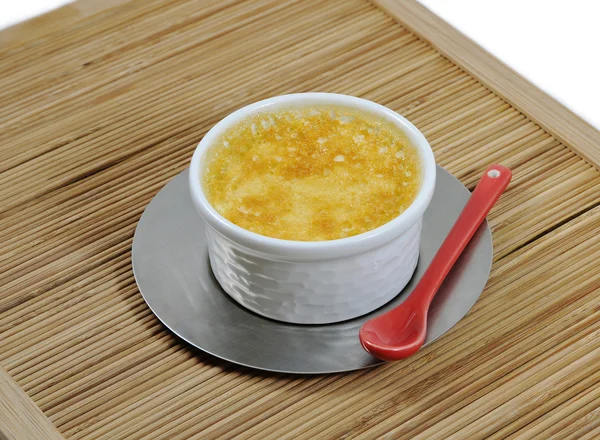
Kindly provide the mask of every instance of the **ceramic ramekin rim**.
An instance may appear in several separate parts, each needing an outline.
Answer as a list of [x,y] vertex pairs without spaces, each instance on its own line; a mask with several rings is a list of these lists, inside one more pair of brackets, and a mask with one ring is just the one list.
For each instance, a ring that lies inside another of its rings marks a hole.
[[[361,253],[385,244],[404,232],[417,221],[421,219],[433,195],[436,177],[436,167],[434,155],[428,142],[423,135],[413,124],[397,113],[377,103],[353,96],[329,93],[296,93],[269,98],[246,106],[230,114],[211,128],[199,143],[192,156],[189,174],[189,183],[192,200],[197,210],[208,226],[235,243],[255,252],[278,258],[297,260],[319,260],[329,258],[339,258]],[[212,207],[205,196],[201,183],[202,171],[202,159],[205,152],[229,127],[250,116],[267,110],[296,105],[310,105],[312,104],[327,104],[348,106],[378,114],[397,124],[405,133],[414,147],[419,151],[422,166],[421,173],[421,186],[416,198],[410,206],[396,218],[378,228],[350,237],[327,241],[291,241],[264,236],[247,230],[227,220]]]

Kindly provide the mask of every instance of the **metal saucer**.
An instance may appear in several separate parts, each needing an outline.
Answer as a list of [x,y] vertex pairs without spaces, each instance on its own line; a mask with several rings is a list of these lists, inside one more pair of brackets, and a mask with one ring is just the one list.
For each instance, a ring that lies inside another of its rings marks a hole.
[[[424,217],[420,260],[411,282],[394,300],[371,314],[340,323],[324,325],[297,325],[270,320],[247,310],[229,298],[214,278],[209,265],[203,221],[195,210],[188,191],[187,170],[172,179],[150,202],[138,223],[133,240],[132,257],[133,270],[139,289],[148,305],[161,322],[174,333],[192,345],[215,356],[243,366],[275,372],[317,374],[349,371],[378,365],[383,362],[364,352],[358,338],[359,328],[366,320],[399,304],[405,299],[420,278],[470,196],[470,192],[455,178],[439,166],[434,197]],[[426,345],[440,337],[466,315],[483,291],[491,269],[493,250],[491,231],[484,221],[435,298],[430,311]]]

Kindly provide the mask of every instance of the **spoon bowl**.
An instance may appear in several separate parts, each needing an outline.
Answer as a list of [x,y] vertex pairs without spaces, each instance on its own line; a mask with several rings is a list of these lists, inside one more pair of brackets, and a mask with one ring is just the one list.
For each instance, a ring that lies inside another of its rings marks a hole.
[[427,312],[420,307],[408,304],[403,307],[396,308],[389,314],[382,315],[365,323],[361,329],[359,335],[363,348],[376,357],[383,360],[390,361],[408,357],[416,353],[425,342],[427,323]]

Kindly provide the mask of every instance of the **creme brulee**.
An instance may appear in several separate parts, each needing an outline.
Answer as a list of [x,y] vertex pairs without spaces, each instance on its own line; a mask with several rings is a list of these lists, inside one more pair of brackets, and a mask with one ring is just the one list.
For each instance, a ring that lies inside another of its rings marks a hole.
[[420,164],[418,152],[408,141],[402,130],[384,118],[350,108],[326,105],[317,105],[308,107],[292,108],[259,114],[243,121],[232,127],[206,152],[203,185],[208,201],[223,217],[243,228],[265,236],[291,240],[318,241],[337,239],[352,236],[377,228],[398,216],[413,202],[419,189],[420,175]]

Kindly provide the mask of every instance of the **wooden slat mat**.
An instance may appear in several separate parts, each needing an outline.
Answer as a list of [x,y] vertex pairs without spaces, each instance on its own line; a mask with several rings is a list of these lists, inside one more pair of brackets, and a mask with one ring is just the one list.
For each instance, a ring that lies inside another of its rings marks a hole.
[[[0,364],[65,437],[74,439],[161,438],[234,438],[280,439],[343,438],[595,438],[600,435],[600,387],[600,172],[578,157],[572,150],[374,5],[361,0],[305,0],[113,1],[83,0],[53,13],[57,20],[0,32]],[[236,108],[272,95],[305,91],[326,91],[356,95],[382,103],[408,117],[430,140],[438,161],[471,188],[487,165],[498,161],[514,169],[514,181],[490,216],[496,252],[490,284],[470,314],[445,336],[407,361],[349,374],[303,377],[261,373],[236,367],[190,348],[164,329],[143,302],[130,271],[132,233],[145,206],[169,179],[187,167],[193,148],[214,123]]]

